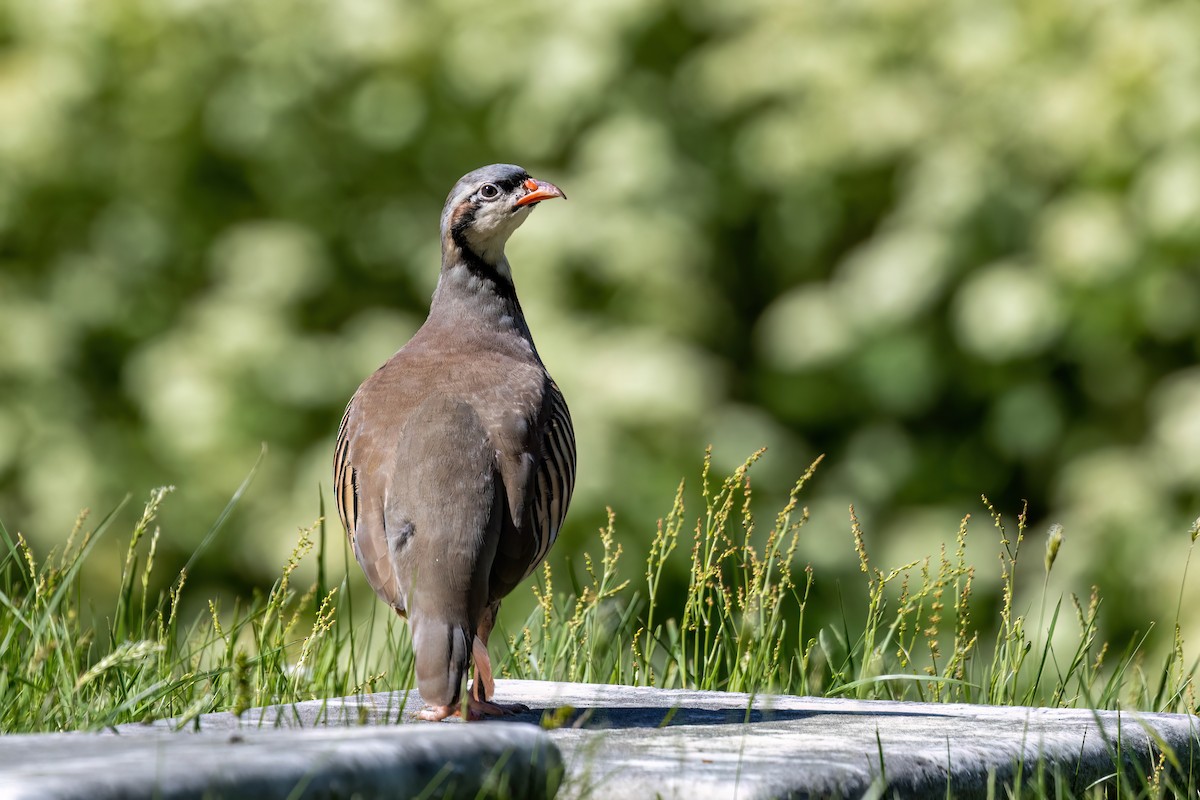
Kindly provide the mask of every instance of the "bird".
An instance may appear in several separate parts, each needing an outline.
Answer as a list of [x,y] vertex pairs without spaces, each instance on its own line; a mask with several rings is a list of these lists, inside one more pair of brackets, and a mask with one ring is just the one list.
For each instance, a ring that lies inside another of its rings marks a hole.
[[[493,703],[495,683],[487,645],[502,599],[538,568],[559,535],[574,488],[577,458],[573,425],[566,401],[540,358],[518,299],[504,245],[540,202],[567,196],[554,184],[532,178],[521,166],[496,163],[467,173],[450,190],[440,218],[442,262],[427,319],[407,343],[361,384],[348,403],[337,433],[334,457],[334,486],[337,509],[357,560],[378,597],[406,619],[410,627],[417,688],[425,705],[418,716],[435,722],[459,714],[470,720],[528,711],[523,705]],[[464,701],[463,691],[472,661],[475,675]]]

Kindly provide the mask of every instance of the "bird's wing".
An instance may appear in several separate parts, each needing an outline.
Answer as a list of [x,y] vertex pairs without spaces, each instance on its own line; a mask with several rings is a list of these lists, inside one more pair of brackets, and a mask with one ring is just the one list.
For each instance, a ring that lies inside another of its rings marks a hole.
[[500,462],[511,514],[502,528],[490,579],[490,599],[497,602],[533,572],[544,559],[557,536],[565,516],[574,486],[576,467],[576,450],[571,418],[562,394],[551,378],[544,375],[540,403],[528,426],[529,435],[519,453]]
[[532,573],[545,558],[556,539],[565,517],[574,488],[577,462],[575,438],[569,410],[560,390],[548,375],[546,381],[546,396],[540,428],[539,456],[533,487],[533,524],[538,537],[538,546],[534,557],[527,567],[524,578]]
[[359,407],[361,389],[348,404],[339,427],[334,454],[334,498],[338,513],[356,558],[372,588],[386,602],[402,614],[406,612],[404,593],[398,582],[388,543],[384,510],[377,494],[363,493],[360,476],[380,473],[378,467],[384,455],[369,438],[361,435],[362,413]]
[[345,409],[337,434],[334,459],[334,493],[335,503],[340,519],[352,545],[354,544],[357,522],[359,514],[359,503],[357,487],[357,471],[351,463],[349,455],[350,443],[348,432],[348,423],[354,403],[353,397]]

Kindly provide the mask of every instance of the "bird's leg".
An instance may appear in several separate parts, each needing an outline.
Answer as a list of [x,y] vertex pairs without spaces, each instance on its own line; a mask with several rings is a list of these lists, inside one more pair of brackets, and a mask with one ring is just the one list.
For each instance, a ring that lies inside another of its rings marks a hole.
[[499,604],[498,602],[484,611],[474,638],[472,648],[475,675],[469,694],[469,706],[471,712],[477,712],[487,716],[499,716],[526,712],[530,709],[522,704],[498,704],[489,701],[494,694],[495,684],[493,672],[487,647],[487,641],[493,628]]
[[494,680],[487,648],[487,643],[494,625],[499,602],[483,609],[472,644],[472,652],[475,676],[470,690],[472,698],[485,703],[494,693]]
[[486,702],[494,693],[494,678],[490,662],[490,658],[485,641],[476,635],[473,641],[473,658],[475,669],[475,674],[471,689],[471,696],[478,701]]
[[475,720],[491,716],[502,716],[526,712],[530,709],[522,704],[500,704],[489,701],[487,697],[491,696],[494,685],[490,660],[486,647],[480,638],[476,637],[474,641],[475,679],[468,695],[468,719]]
[[454,705],[428,706],[419,712],[420,719],[431,721],[440,721],[453,716],[462,716],[469,721],[476,721],[492,717],[503,716],[530,711],[528,707],[521,704],[497,704],[488,699],[494,695],[495,681],[486,642],[493,630],[498,603],[484,610],[472,643],[472,658],[474,665],[474,679],[466,694],[465,701]]
[[[489,702],[485,698],[477,697],[472,689],[461,694],[459,702],[452,705],[428,705],[417,714],[421,719],[429,721],[440,721],[453,716],[459,716],[468,721],[478,721],[489,717],[502,716],[527,709],[503,706]],[[482,685],[480,676],[481,672],[487,684],[491,684],[491,667],[486,648],[482,646],[480,640],[476,637],[474,644],[477,674],[475,686]]]

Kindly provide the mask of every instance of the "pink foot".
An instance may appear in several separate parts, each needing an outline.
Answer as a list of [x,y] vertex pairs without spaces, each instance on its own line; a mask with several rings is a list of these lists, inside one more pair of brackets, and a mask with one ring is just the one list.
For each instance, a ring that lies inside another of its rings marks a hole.
[[[488,701],[478,700],[468,695],[467,704],[467,713],[466,720],[471,721],[478,721],[491,717],[496,717],[528,712],[529,708],[521,704],[499,704]],[[418,715],[421,719],[429,721],[439,721],[460,714],[460,706],[429,706],[421,710]]]
[[421,710],[418,715],[420,719],[428,721],[440,721],[448,717],[458,714],[459,710],[457,706],[430,706]]

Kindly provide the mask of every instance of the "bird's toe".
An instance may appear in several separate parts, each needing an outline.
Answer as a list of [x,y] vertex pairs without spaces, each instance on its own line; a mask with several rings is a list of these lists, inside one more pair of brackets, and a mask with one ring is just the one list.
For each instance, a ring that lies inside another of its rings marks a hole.
[[420,719],[428,721],[440,721],[458,713],[459,710],[457,706],[430,706],[421,710],[418,715]]
[[529,708],[522,704],[501,704],[488,701],[481,701],[470,697],[468,702],[470,714],[470,719],[481,719],[489,717],[495,717],[506,716],[528,712]]

